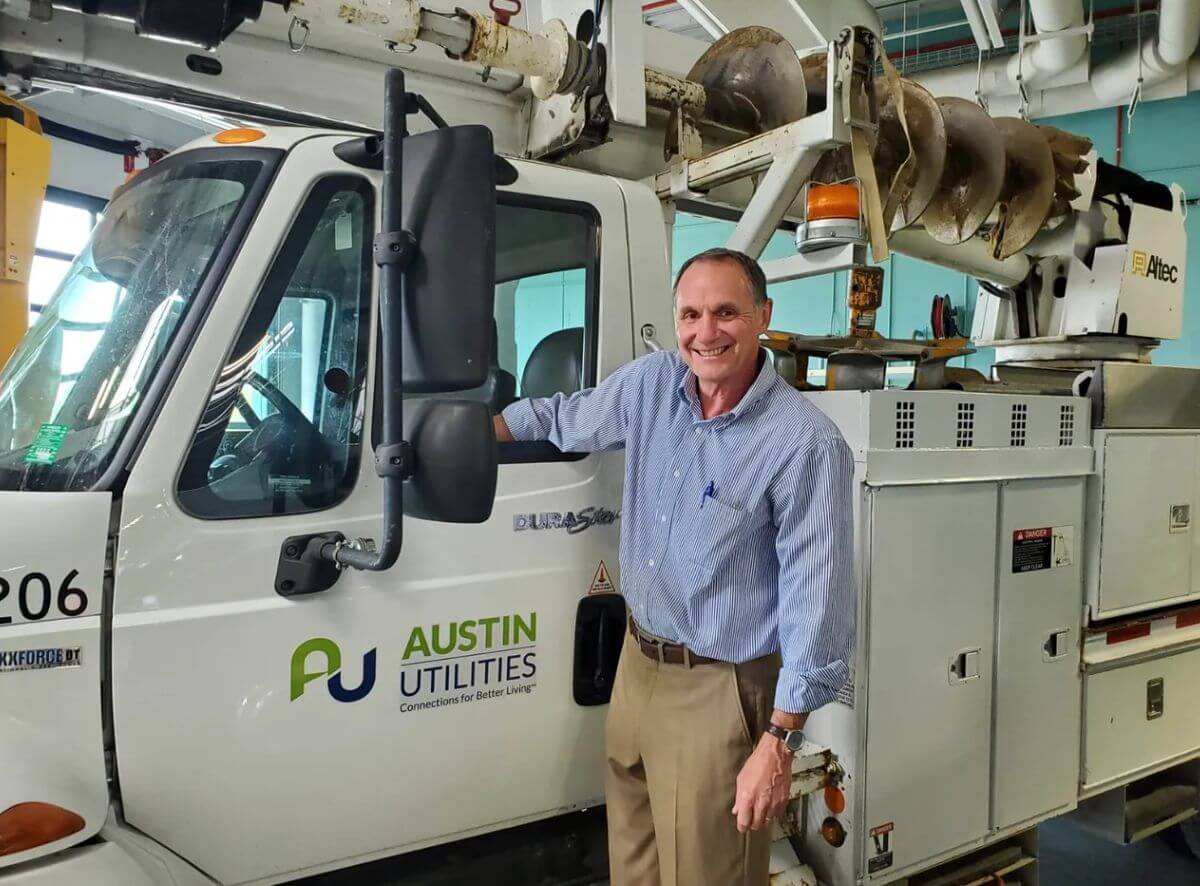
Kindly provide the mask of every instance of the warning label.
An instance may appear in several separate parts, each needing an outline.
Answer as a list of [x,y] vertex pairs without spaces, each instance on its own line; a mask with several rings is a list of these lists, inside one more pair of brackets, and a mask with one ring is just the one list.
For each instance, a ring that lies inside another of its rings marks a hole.
[[894,855],[890,844],[894,825],[893,821],[885,824],[873,827],[869,832],[873,845],[873,853],[868,860],[868,873],[874,873],[889,868],[893,865]]
[[1015,530],[1013,534],[1012,573],[1020,573],[1070,566],[1073,562],[1074,534],[1074,526],[1062,526]]
[[600,561],[598,568],[592,581],[589,590],[589,595],[598,594],[615,593],[616,589],[614,584],[611,579],[604,561]]

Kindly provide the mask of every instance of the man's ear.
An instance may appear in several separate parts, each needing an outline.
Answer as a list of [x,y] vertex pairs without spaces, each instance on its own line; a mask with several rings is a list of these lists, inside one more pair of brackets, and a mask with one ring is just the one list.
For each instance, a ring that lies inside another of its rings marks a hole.
[[763,315],[763,326],[764,330],[770,327],[771,320],[773,312],[773,299],[768,298],[762,307]]

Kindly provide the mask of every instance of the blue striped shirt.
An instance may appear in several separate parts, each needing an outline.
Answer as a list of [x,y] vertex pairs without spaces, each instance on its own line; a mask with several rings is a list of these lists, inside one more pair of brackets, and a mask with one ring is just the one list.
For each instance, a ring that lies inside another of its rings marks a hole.
[[744,662],[780,650],[783,663],[775,699],[777,710],[806,713],[832,701],[846,680],[855,622],[855,596],[852,575],[852,454],[835,425],[809,401],[779,377],[768,359],[738,405],[728,413],[704,420],[692,372],[675,352],[658,352],[627,363],[596,387],[567,396],[518,401],[502,413],[515,440],[548,439],[563,451],[581,452],[626,449],[620,556],[622,593],[643,629],[686,646],[699,655],[731,662]]

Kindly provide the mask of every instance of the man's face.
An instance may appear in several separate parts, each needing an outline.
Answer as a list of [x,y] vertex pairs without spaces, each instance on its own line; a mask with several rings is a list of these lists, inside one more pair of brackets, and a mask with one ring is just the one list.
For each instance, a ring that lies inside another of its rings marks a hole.
[[753,375],[759,348],[759,336],[768,328],[772,310],[771,300],[756,306],[745,274],[736,263],[726,260],[704,260],[690,266],[678,283],[675,299],[675,322],[681,357],[702,383],[718,384]]

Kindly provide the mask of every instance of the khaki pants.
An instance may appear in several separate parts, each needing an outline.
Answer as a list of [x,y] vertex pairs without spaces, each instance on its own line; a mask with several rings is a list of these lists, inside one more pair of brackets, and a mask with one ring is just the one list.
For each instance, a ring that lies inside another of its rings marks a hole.
[[618,668],[606,729],[607,767],[606,787],[611,886],[763,886],[768,882],[769,828],[740,835],[733,814],[736,778],[769,721],[780,664],[777,654],[739,665],[714,663],[692,666],[660,663],[647,657],[628,634]]

